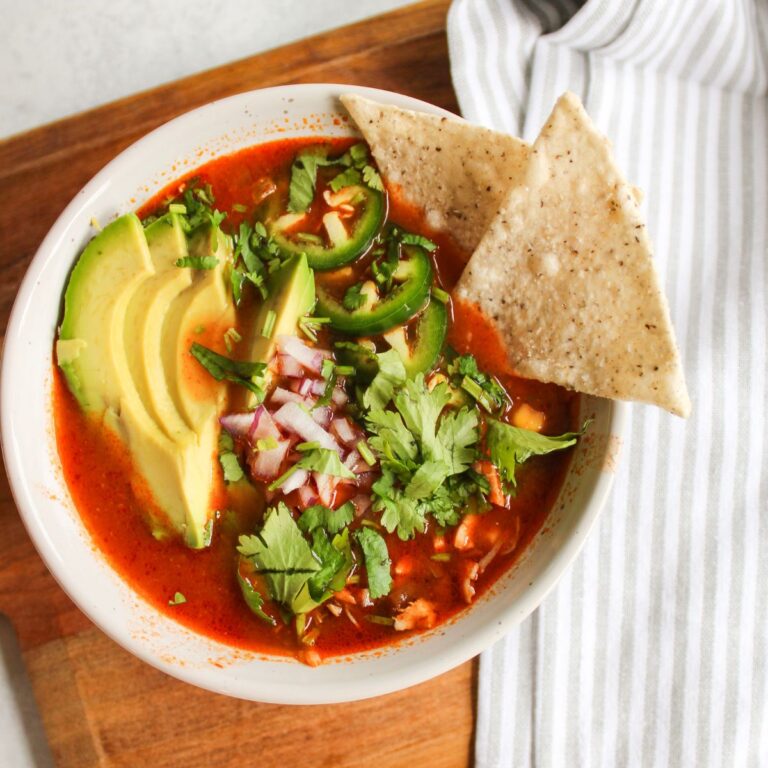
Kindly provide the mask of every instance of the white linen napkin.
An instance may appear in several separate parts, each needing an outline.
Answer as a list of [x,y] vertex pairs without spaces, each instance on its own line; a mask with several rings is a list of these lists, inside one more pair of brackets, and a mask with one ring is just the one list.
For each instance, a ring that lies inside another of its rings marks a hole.
[[477,768],[538,766],[768,766],[768,382],[766,353],[768,245],[768,3],[761,0],[589,0],[580,8],[570,0],[454,0],[448,27],[453,76],[463,114],[468,119],[533,140],[559,94],[568,88],[578,94],[600,129],[612,139],[620,166],[646,193],[646,210],[658,268],[667,293],[693,403],[693,416],[686,422],[651,407],[634,406],[613,494],[579,559],[531,619],[481,657],[476,748]]

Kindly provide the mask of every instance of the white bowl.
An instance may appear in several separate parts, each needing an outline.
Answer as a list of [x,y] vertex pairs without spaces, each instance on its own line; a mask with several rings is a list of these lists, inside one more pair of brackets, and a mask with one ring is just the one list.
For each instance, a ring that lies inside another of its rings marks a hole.
[[579,551],[609,492],[627,406],[605,400],[582,397],[582,415],[595,418],[588,436],[579,443],[562,492],[546,524],[519,563],[458,618],[426,634],[385,650],[361,654],[312,668],[292,660],[255,654],[232,648],[195,633],[163,615],[135,594],[93,545],[70,499],[56,450],[51,406],[52,354],[63,288],[76,256],[92,235],[91,219],[107,222],[117,214],[136,209],[164,185],[214,157],[272,139],[310,135],[351,135],[350,124],[333,120],[344,113],[337,96],[350,91],[398,106],[440,114],[450,114],[433,106],[399,94],[358,87],[325,84],[278,87],[243,94],[212,103],[176,118],[129,147],[103,169],[75,196],[45,238],[28,270],[15,301],[6,336],[0,398],[3,455],[16,504],[34,544],[58,582],[83,612],[116,642],[150,664],[184,681],[224,694],[266,702],[304,704],[341,702],[384,694],[427,680],[473,657],[510,631],[536,608]]

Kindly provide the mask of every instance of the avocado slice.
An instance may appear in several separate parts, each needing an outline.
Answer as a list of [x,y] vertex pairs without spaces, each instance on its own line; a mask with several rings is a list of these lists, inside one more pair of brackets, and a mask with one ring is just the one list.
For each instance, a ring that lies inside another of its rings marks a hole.
[[184,421],[171,395],[162,366],[162,345],[166,342],[161,331],[170,303],[191,284],[193,269],[175,267],[176,260],[187,256],[186,237],[177,214],[169,213],[155,221],[145,229],[145,233],[154,267],[154,274],[138,286],[128,306],[125,325],[125,345],[129,365],[141,398],[151,416],[169,438],[181,446],[195,442],[195,436]]
[[58,362],[66,378],[70,390],[85,411],[102,413],[109,407],[117,407],[121,394],[121,382],[117,374],[116,349],[121,348],[125,314],[128,303],[137,286],[153,272],[152,260],[141,223],[133,213],[113,221],[91,240],[76,263],[69,280],[64,296],[64,315],[57,344]]
[[168,391],[161,361],[161,338],[169,300],[191,283],[190,270],[167,266],[183,244],[179,239],[179,222],[170,219],[152,234],[153,250],[136,215],[128,214],[111,223],[86,246],[72,273],[65,294],[65,310],[57,347],[57,357],[71,391],[85,410],[99,417],[119,434],[129,448],[140,476],[134,486],[140,495],[148,495],[173,528],[183,534],[188,546],[201,547],[206,545],[214,471],[216,422],[208,433],[195,434],[179,419],[172,397],[163,403],[146,390]]
[[[250,360],[268,363],[275,353],[277,337],[283,335],[296,335],[299,320],[313,309],[315,301],[314,271],[309,267],[306,255],[302,253],[292,256],[270,275],[268,282],[268,296],[261,306],[254,322],[250,342]],[[274,312],[275,320],[271,334],[265,337],[262,333],[271,311]],[[256,405],[255,396],[250,394],[247,405],[252,408]]]
[[[195,233],[189,243],[189,255],[215,255],[220,261],[212,270],[187,270],[193,273],[192,284],[173,300],[167,314],[163,331],[163,366],[171,394],[186,424],[195,432],[201,431],[204,425],[214,421],[223,408],[226,394],[226,385],[207,375],[189,353],[191,345],[203,330],[213,327],[223,331],[235,325],[235,310],[227,284],[227,270],[232,258],[232,240],[218,229],[216,233],[217,243],[214,249],[210,230]],[[198,387],[190,382],[196,375]]]

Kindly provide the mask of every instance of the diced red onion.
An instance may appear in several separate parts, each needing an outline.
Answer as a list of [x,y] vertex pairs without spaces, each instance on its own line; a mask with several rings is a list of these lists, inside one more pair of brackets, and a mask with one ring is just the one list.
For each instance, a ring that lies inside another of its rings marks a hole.
[[346,467],[356,474],[368,470],[368,466],[364,461],[356,450],[352,450],[343,462]]
[[360,494],[351,499],[356,511],[355,514],[358,517],[363,515],[370,507],[372,503],[371,496]]
[[305,411],[296,402],[286,402],[274,415],[274,420],[280,426],[297,434],[308,442],[317,442],[322,447],[340,452],[339,446],[335,439],[324,429]]
[[313,476],[317,488],[320,501],[323,505],[330,506],[332,503],[336,483],[334,481],[337,479],[329,475],[313,472]]
[[287,440],[280,440],[275,448],[252,452],[249,459],[249,467],[252,475],[255,479],[264,480],[271,480],[278,476],[281,466],[290,447],[290,442]]
[[276,340],[280,353],[292,357],[303,367],[315,373],[321,373],[323,359],[332,355],[329,351],[309,347],[295,336],[280,335]]
[[281,435],[270,414],[263,405],[259,405],[252,415],[252,423],[248,434],[248,438],[251,443],[255,443],[259,439],[263,439],[272,437],[278,439]]
[[346,404],[348,400],[348,397],[345,391],[338,387],[333,390],[331,398],[332,402],[337,406],[342,406]]
[[312,409],[311,412],[312,418],[322,427],[327,428],[331,422],[333,413],[330,407],[326,406],[320,406]]
[[249,412],[243,413],[232,413],[221,416],[220,421],[221,425],[228,433],[234,437],[245,437],[251,428],[254,418],[254,413]]
[[270,404],[281,405],[288,403],[296,403],[306,405],[310,405],[313,403],[298,393],[280,387],[276,387],[270,398]]
[[331,423],[330,430],[342,443],[348,446],[352,446],[358,442],[360,438],[353,429],[348,420],[344,417],[334,418]]
[[294,378],[302,378],[305,374],[304,369],[296,359],[287,355],[281,354],[277,356],[278,364],[278,370],[281,375]]
[[318,499],[317,493],[311,485],[305,484],[298,488],[298,493],[300,504],[305,509],[317,503]]
[[312,394],[320,396],[324,394],[325,388],[325,381],[317,379],[309,379]]
[[303,469],[297,469],[292,473],[280,487],[280,489],[285,495],[295,490],[300,488],[306,484],[309,478],[309,473]]
[[314,394],[321,395],[323,391],[322,385],[319,392],[315,391],[315,383],[323,384],[319,380],[315,380],[307,378],[301,381],[298,391],[302,396],[306,396],[310,394],[310,393]]

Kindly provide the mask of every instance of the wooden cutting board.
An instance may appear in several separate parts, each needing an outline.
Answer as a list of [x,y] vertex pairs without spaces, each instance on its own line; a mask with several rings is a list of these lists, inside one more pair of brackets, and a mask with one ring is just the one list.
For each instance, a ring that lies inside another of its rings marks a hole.
[[[37,555],[21,523],[3,471],[0,482],[0,608],[14,623],[55,760],[61,768],[97,766],[181,766],[185,768],[257,765],[261,768],[303,766],[464,766],[471,763],[475,666],[470,662],[430,682],[399,693],[359,703],[321,707],[288,707],[245,702],[212,694],[174,680],[135,659],[94,627],[61,591]],[[0,142],[0,329],[4,332],[20,279],[45,233],[74,194],[111,158],[143,134],[179,114],[214,99],[257,88],[288,83],[325,82],[353,83],[403,92],[456,112],[458,107],[451,85],[445,29],[448,0],[431,0],[160,87]]]

